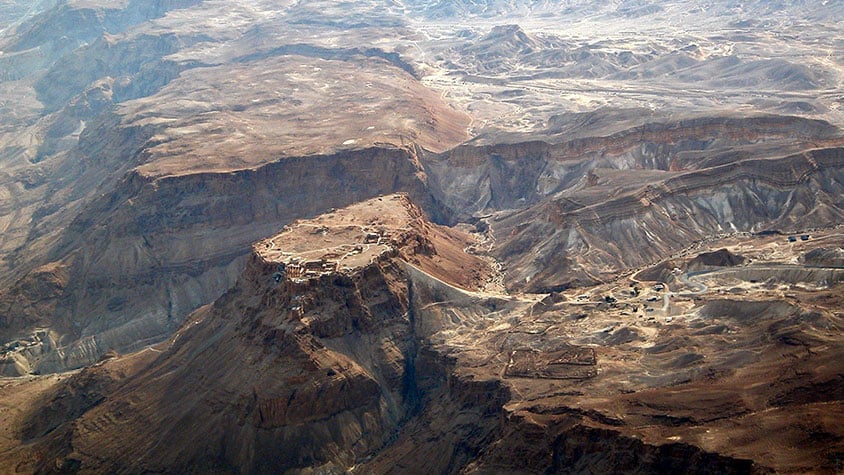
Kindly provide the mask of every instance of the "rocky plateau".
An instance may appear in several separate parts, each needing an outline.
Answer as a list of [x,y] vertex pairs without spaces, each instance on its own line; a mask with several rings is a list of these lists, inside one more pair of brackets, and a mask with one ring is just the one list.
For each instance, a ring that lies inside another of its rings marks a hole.
[[747,2],[523,0],[444,1],[0,0],[0,473],[841,473],[844,469],[844,119],[844,6],[838,1]]

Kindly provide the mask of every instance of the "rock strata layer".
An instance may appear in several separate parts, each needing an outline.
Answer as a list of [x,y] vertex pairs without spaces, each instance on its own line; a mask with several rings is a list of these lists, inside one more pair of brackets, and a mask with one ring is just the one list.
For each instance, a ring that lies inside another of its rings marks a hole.
[[[47,388],[38,405],[17,420],[25,447],[4,453],[8,460],[24,460],[39,452],[37,471],[141,472],[292,473],[483,473],[524,470],[569,474],[592,469],[704,473],[797,472],[810,468],[832,471],[843,434],[835,423],[841,416],[838,393],[841,349],[839,304],[844,273],[823,288],[794,287],[792,295],[776,298],[776,285],[751,301],[718,297],[711,288],[739,288],[743,277],[733,271],[771,268],[762,241],[723,241],[719,250],[691,256],[676,264],[689,272],[665,283],[620,279],[583,295],[514,296],[480,291],[494,271],[488,261],[464,251],[475,239],[465,232],[432,224],[406,195],[387,195],[291,224],[274,237],[257,242],[238,283],[215,302],[194,312],[169,340],[129,356],[112,356]],[[777,452],[759,451],[759,445],[772,443],[760,427],[783,428]],[[828,246],[842,242],[840,234],[826,232],[813,237]],[[746,246],[745,261],[737,260],[736,247]],[[791,444],[810,444],[799,456]],[[655,314],[656,295],[666,306]]]

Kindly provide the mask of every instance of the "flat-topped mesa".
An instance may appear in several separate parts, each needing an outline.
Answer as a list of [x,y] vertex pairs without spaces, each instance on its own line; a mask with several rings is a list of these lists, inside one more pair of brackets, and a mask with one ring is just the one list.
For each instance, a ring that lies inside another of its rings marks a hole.
[[422,211],[404,194],[393,194],[372,199],[338,210],[333,210],[313,219],[296,221],[275,236],[258,242],[253,246],[254,254],[265,264],[274,265],[276,270],[271,277],[278,283],[285,280],[299,282],[333,274],[351,275],[358,270],[383,259],[400,255],[430,254],[435,252],[432,244],[426,236],[430,224],[424,218]]

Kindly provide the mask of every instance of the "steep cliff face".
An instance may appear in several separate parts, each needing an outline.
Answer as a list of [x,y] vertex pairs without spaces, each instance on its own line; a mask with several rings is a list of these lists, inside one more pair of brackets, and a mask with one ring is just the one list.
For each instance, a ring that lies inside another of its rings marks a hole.
[[31,2],[22,21],[5,31],[0,39],[0,83],[4,92],[14,90],[14,100],[6,102],[0,128],[0,160],[3,164],[0,186],[4,202],[0,210],[3,233],[0,246],[4,254],[0,281],[19,278],[34,267],[44,264],[44,253],[55,241],[57,235],[93,197],[110,192],[123,173],[141,161],[141,149],[152,134],[150,125],[127,124],[113,105],[131,98],[150,94],[179,74],[171,64],[159,62],[162,56],[175,52],[182,43],[171,34],[134,35],[127,32],[137,26],[198,3],[191,0],[139,2],[133,0],[122,2]]
[[[666,178],[680,172],[706,169],[746,159],[777,155],[840,142],[839,130],[827,122],[784,116],[758,116],[742,118],[722,117],[703,117],[675,122],[651,123],[609,135],[568,140],[561,136],[547,142],[531,141],[483,146],[464,145],[441,155],[426,154],[423,160],[431,178],[431,186],[435,193],[463,219],[500,210],[524,208],[554,194],[581,189],[600,178],[590,176],[591,171],[624,171],[626,180],[611,180],[616,190]],[[588,203],[607,198],[605,194],[582,192],[570,198],[579,202]]]
[[[0,416],[0,467],[17,472],[390,473],[605,472],[834,472],[842,467],[842,247],[844,143],[841,132],[841,7],[734,5],[694,10],[691,1],[562,8],[558,2],[305,2],[270,0],[0,0],[0,376]],[[640,38],[604,34],[644,24]]]
[[[66,293],[68,281],[42,297],[15,298],[28,294],[19,292],[24,287],[36,284],[42,279],[37,269],[46,266],[72,273],[71,261],[65,256],[50,255],[66,227],[93,197],[108,192],[137,158],[150,135],[150,128],[122,126],[118,117],[112,114],[105,114],[93,122],[70,153],[38,164],[38,173],[34,173],[28,185],[6,184],[14,194],[14,202],[22,208],[9,210],[5,218],[12,218],[3,235],[2,248],[5,254],[0,266],[4,290],[0,291],[1,296],[8,304],[5,322],[0,329],[3,338],[13,338],[32,331],[33,321],[21,317],[27,313],[23,309],[38,301],[53,302],[36,320],[46,326],[46,319],[52,319],[57,331],[69,335],[78,334],[79,327],[73,323],[73,319],[65,319],[62,308],[72,305],[75,297]],[[23,174],[25,169],[15,170]]]
[[[32,363],[33,371],[58,371],[91,363],[110,348],[128,352],[168,336],[189,312],[212,301],[233,284],[243,267],[250,244],[293,220],[384,193],[407,190],[435,216],[447,212],[428,195],[415,141],[440,151],[464,140],[469,119],[419,83],[397,53],[376,49],[297,47],[264,49],[266,39],[239,28],[207,28],[202,15],[216,16],[226,5],[204,5],[198,18],[181,10],[198,2],[126,2],[112,4],[65,2],[22,24],[17,35],[4,40],[0,62],[22,55],[38,56],[23,71],[27,97],[38,100],[24,133],[0,135],[0,157],[7,173],[0,174],[0,223],[2,227],[0,277],[7,312],[0,327],[0,340],[31,335],[34,323],[53,321],[62,343]],[[32,294],[15,290],[30,284],[20,281],[41,265],[62,266],[69,274],[68,284],[47,297],[51,305],[38,305],[40,315],[33,315],[33,299],[13,298]],[[238,14],[268,22],[282,11],[271,1],[257,9],[245,4]],[[69,21],[79,23],[63,43],[52,34]],[[211,50],[219,54],[204,63],[196,59]],[[173,26],[194,25],[175,34]],[[256,82],[274,90],[272,98]]]
[[[146,351],[161,352],[154,362],[108,392],[108,398],[89,401],[70,412],[62,425],[53,420],[63,400],[55,397],[44,413],[31,415],[30,432],[43,434],[34,427],[56,427],[49,443],[66,464],[78,463],[86,471],[239,471],[269,473],[313,469],[339,474],[392,441],[397,430],[419,411],[426,394],[444,390],[445,373],[438,356],[426,366],[416,361],[425,359],[412,314],[408,272],[403,259],[413,260],[423,267],[436,268],[438,248],[449,253],[449,239],[465,239],[461,233],[437,229],[421,220],[421,211],[400,195],[382,198],[388,207],[373,215],[377,221],[399,212],[399,223],[386,222],[389,244],[367,261],[352,253],[342,270],[298,276],[271,259],[262,242],[258,244],[237,284],[214,304],[200,309],[165,343]],[[318,248],[324,221],[296,223],[301,236],[314,241],[314,246],[288,250],[307,253]],[[369,219],[349,222],[338,217],[337,232],[374,224]],[[69,381],[66,391],[86,385],[88,371]],[[463,260],[467,268],[484,269],[484,262],[467,254]],[[459,386],[449,391],[465,396]],[[281,240],[283,247],[295,241]],[[104,362],[106,368],[119,362]]]
[[[67,331],[61,323],[50,321],[49,316],[53,315],[68,283],[69,275],[66,268],[60,265],[47,265],[35,269],[7,293],[1,296],[2,300],[2,321],[0,321],[0,328],[8,329],[13,325],[19,325],[19,328],[28,328],[52,326]],[[15,322],[10,322],[9,315],[15,315]]]
[[604,279],[623,269],[635,268],[658,260],[710,236],[740,232],[756,232],[773,229],[789,232],[812,228],[821,223],[842,222],[842,174],[844,170],[844,150],[835,148],[809,151],[803,154],[776,159],[746,160],[678,175],[591,206],[583,206],[573,202],[571,197],[556,197],[493,222],[492,226],[499,238],[498,257],[510,264],[510,284],[519,288],[544,289]]
[[[713,119],[679,126],[650,127],[614,138],[552,146],[539,142],[498,147],[496,152],[458,148],[447,159],[413,147],[383,147],[272,161],[251,169],[159,176],[134,171],[115,181],[128,164],[91,164],[88,172],[77,173],[76,181],[109,191],[86,206],[78,184],[63,193],[77,193],[78,215],[61,234],[54,232],[67,218],[60,203],[68,200],[68,194],[57,195],[30,237],[52,251],[43,262],[60,262],[69,272],[68,286],[60,291],[65,297],[39,319],[61,321],[70,345],[34,366],[43,372],[89,364],[110,348],[127,352],[160,339],[178,327],[184,315],[225,291],[236,280],[249,244],[298,217],[312,215],[384,193],[406,191],[439,222],[453,222],[480,213],[496,213],[489,219],[492,255],[507,267],[505,278],[511,288],[537,290],[559,289],[612,277],[617,272],[651,263],[696,241],[722,233],[771,229],[796,230],[841,219],[841,148],[828,148],[780,158],[753,158],[793,129],[807,141],[835,141],[833,130],[821,123],[787,119],[759,118],[760,129],[736,129],[737,123]],[[113,135],[84,136],[77,150],[85,158],[113,146],[143,162],[151,160],[148,142],[156,128],[133,125],[117,129],[131,139],[122,142]],[[756,140],[761,141],[761,152],[752,146],[745,151],[752,158],[693,160],[680,153],[690,147],[706,150],[713,141],[720,141],[719,149],[731,150]],[[9,338],[29,329],[30,320],[8,321],[5,333]],[[10,314],[27,314],[29,302],[10,303]],[[651,138],[653,146],[636,145],[642,133]],[[731,139],[716,138],[729,127]],[[670,161],[683,161],[672,171]],[[639,175],[642,181],[620,178]],[[110,176],[101,172],[114,167]]]
[[741,119],[707,118],[642,126],[604,137],[577,139],[559,144],[536,142],[473,148],[465,145],[443,155],[426,155],[423,160],[433,194],[452,209],[457,220],[484,220],[491,228],[493,255],[507,267],[507,285],[514,289],[545,291],[610,279],[618,272],[656,261],[706,237],[733,232],[756,232],[768,229],[798,230],[841,221],[841,149],[834,146],[841,141],[838,129],[824,122],[774,116]]
[[[718,232],[779,226],[805,210],[803,221],[839,219],[835,171],[818,178],[819,196],[792,184],[771,188],[752,173],[728,168],[731,164],[838,143],[837,128],[823,121],[781,116],[704,116],[635,126],[605,136],[568,138],[553,119],[540,142],[518,134],[489,146],[463,145],[472,119],[419,82],[420,73],[405,48],[346,46],[348,34],[302,20],[303,11],[268,2],[232,5],[179,1],[151,2],[63,2],[18,26],[18,34],[3,39],[1,62],[23,65],[15,73],[38,106],[26,113],[27,133],[5,140],[0,156],[10,168],[0,179],[3,196],[0,278],[9,305],[0,336],[4,340],[33,332],[32,323],[55,321],[67,347],[32,367],[49,372],[90,363],[110,347],[125,351],[139,348],[172,332],[190,311],[213,300],[236,280],[249,244],[295,219],[384,193],[406,190],[438,222],[474,222],[491,214],[488,246],[505,267],[511,288],[553,289],[652,261],[656,256]],[[69,274],[67,282],[35,316],[31,302],[11,300],[16,282],[42,265],[63,266]],[[753,183],[745,193],[723,186],[716,199],[696,194],[682,180],[722,179]],[[637,253],[627,253],[633,243],[665,231],[663,242]],[[516,27],[495,30],[517,44],[533,37]],[[211,20],[225,14],[243,20],[228,29]],[[679,219],[694,214],[688,226],[667,226],[662,215]],[[776,207],[798,202],[788,214],[773,219]],[[280,23],[289,26],[290,39],[278,34]],[[663,204],[636,208],[652,197]],[[608,233],[620,236],[619,244],[608,244]],[[601,224],[588,216],[594,212],[606,216]],[[403,35],[398,21],[388,35]],[[586,264],[584,254],[597,257]]]
[[539,142],[481,147],[462,146],[444,155],[425,155],[424,160],[432,193],[452,209],[457,220],[484,220],[491,228],[492,254],[507,267],[507,284],[512,288],[544,291],[609,279],[617,272],[655,261],[700,240],[719,234],[780,229],[793,231],[841,221],[841,139],[836,128],[824,122],[773,116],[743,119],[707,118],[643,126],[604,137],[577,139],[557,144]]
[[[71,344],[35,366],[44,372],[90,364],[111,347],[126,352],[163,338],[179,326],[184,315],[221,294],[232,285],[241,271],[249,245],[298,217],[311,215],[396,190],[408,191],[429,209],[442,209],[425,193],[424,174],[418,167],[414,149],[379,149],[340,153],[332,156],[286,159],[256,169],[230,173],[213,173],[154,179],[131,173],[108,194],[88,205],[67,228],[48,260],[62,260],[71,278],[61,291],[66,297],[44,317],[63,323]],[[26,330],[31,322],[20,319],[7,322],[6,335]],[[27,300],[11,303],[9,315],[21,315],[16,306],[31,305]]]
[[[401,268],[376,266],[353,278],[331,278],[300,285],[273,286],[274,266],[263,265],[253,259],[238,286],[212,307],[202,308],[175,337],[157,362],[120,390],[129,397],[110,400],[86,414],[71,433],[72,451],[93,455],[81,459],[83,467],[98,471],[142,471],[239,470],[268,473],[312,466],[337,470],[354,464],[356,459],[380,447],[405,416],[411,403],[402,392],[410,334],[405,314],[407,301],[396,281],[402,273]],[[307,303],[304,312],[321,311],[321,320],[311,328],[291,316],[294,296]],[[348,346],[351,339],[368,341],[374,344]],[[384,297],[365,301],[370,294],[380,294]],[[121,443],[108,435],[120,432]],[[199,433],[205,434],[201,443],[194,438]],[[130,451],[122,444],[132,440]],[[119,419],[107,423],[118,412]]]
[[[614,298],[593,302],[569,295],[517,296],[479,291],[483,278],[456,283],[465,275],[489,273],[489,262],[462,251],[473,239],[464,232],[431,224],[405,195],[384,196],[288,225],[281,233],[257,243],[237,284],[213,304],[196,310],[169,340],[134,354],[109,358],[39,392],[40,401],[14,423],[22,445],[1,453],[11,462],[30,458],[29,471],[277,473],[494,473],[509,472],[578,473],[592,469],[614,472],[766,473],[773,470],[796,474],[810,467],[832,471],[840,441],[840,335],[831,330],[840,325],[840,284],[793,286],[785,297],[775,285],[751,301],[718,297],[724,291],[668,294],[658,323],[637,309],[663,290],[648,289],[622,278],[588,292]],[[747,256],[760,270],[778,265],[774,252],[799,253],[812,243],[778,246],[768,237],[757,237]],[[738,288],[729,266],[696,274],[710,286]],[[813,238],[834,246],[841,242],[840,234],[828,231]],[[685,267],[712,258],[707,251],[678,265]],[[772,441],[768,429],[783,436]]]

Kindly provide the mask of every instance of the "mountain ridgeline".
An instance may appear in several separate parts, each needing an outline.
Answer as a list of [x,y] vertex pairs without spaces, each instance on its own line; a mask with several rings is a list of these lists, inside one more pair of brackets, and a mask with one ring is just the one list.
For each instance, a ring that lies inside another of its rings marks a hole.
[[0,473],[567,473],[598,472],[837,473],[844,467],[842,297],[844,293],[844,110],[841,106],[844,11],[839,2],[700,2],[691,0],[618,2],[551,0],[283,2],[275,0],[0,0],[0,401]]

